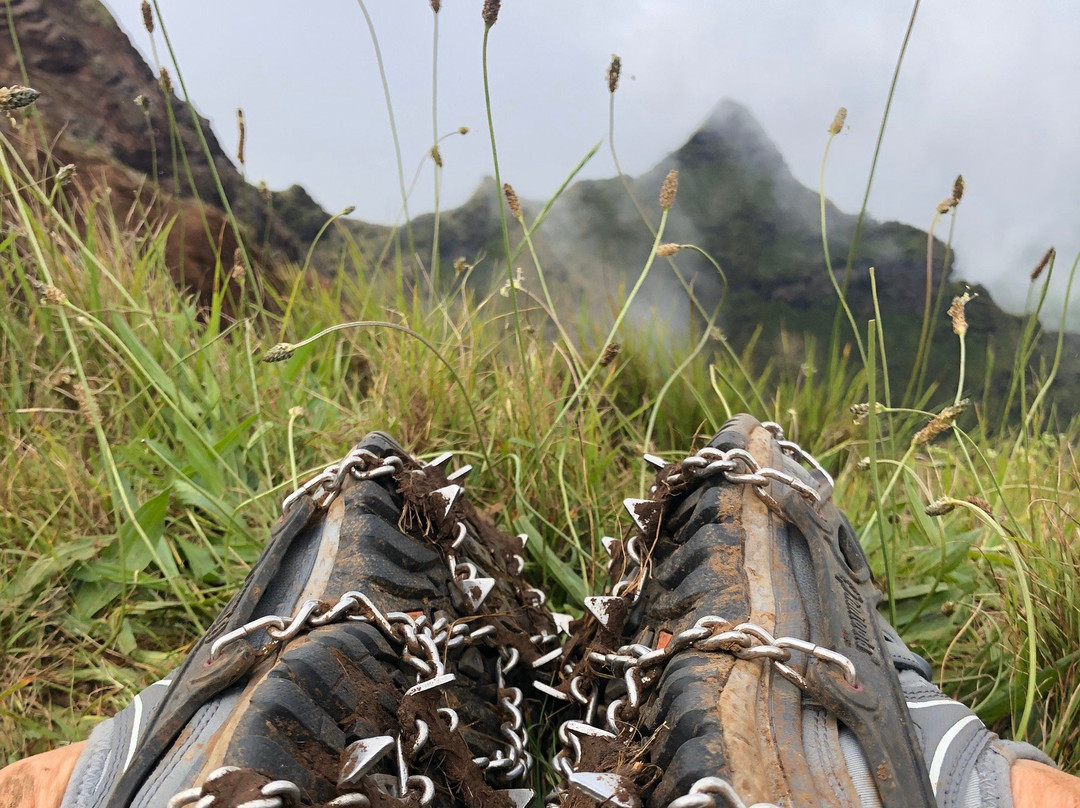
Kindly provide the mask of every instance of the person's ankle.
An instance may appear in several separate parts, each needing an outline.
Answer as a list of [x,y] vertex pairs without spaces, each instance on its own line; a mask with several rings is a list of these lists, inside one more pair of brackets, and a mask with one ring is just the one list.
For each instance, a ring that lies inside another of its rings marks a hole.
[[1039,762],[1028,760],[1017,760],[1010,768],[1011,789],[1014,808],[1080,808],[1080,779]]
[[85,742],[80,742],[27,758],[0,769],[0,808],[59,808],[68,782]]

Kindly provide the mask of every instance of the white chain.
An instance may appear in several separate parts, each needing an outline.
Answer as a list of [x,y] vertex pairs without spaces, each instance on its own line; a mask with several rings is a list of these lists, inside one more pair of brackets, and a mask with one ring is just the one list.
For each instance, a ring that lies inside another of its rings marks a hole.
[[[747,808],[746,804],[728,781],[722,778],[713,776],[699,779],[691,787],[688,794],[678,798],[669,803],[668,808],[718,808],[722,805],[726,805],[732,808]],[[750,808],[779,808],[772,803],[757,803]],[[719,802],[717,798],[722,798],[723,802]]]
[[[804,690],[809,686],[802,675],[788,665],[794,650],[838,667],[849,684],[855,685],[856,675],[854,664],[846,656],[799,638],[773,636],[759,625],[747,622],[734,625],[721,617],[710,615],[698,619],[694,626],[672,636],[663,647],[654,649],[641,644],[622,645],[615,653],[590,652],[589,662],[607,667],[616,675],[624,678],[627,689],[627,707],[636,711],[647,688],[659,678],[660,670],[676,653],[691,648],[705,652],[723,651],[743,660],[764,659],[771,661],[778,672]],[[619,732],[615,720],[620,712],[620,708],[608,709],[609,731]]]
[[295,502],[305,495],[310,495],[319,509],[326,510],[337,496],[345,479],[350,476],[357,480],[374,479],[395,474],[403,468],[403,459],[392,455],[382,459],[369,450],[357,447],[340,461],[327,467],[321,472],[308,480],[282,501],[282,514],[287,513]]

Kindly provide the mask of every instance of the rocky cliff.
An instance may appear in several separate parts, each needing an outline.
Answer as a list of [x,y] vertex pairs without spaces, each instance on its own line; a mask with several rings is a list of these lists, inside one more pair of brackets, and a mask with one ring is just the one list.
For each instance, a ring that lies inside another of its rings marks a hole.
[[162,79],[144,60],[99,0],[9,0],[9,14],[0,13],[0,84],[25,83],[42,93],[35,107],[42,127],[28,126],[21,134],[20,147],[40,165],[76,163],[82,193],[108,187],[111,206],[123,218],[134,206],[160,220],[178,219],[169,237],[168,260],[176,279],[205,297],[210,293],[214,268],[218,258],[229,269],[237,243],[223,213],[224,206],[210,166],[217,172],[226,196],[265,265],[298,256],[302,241],[282,220],[269,221],[273,197],[247,184],[220,146],[206,119],[194,115],[173,89],[173,78]]

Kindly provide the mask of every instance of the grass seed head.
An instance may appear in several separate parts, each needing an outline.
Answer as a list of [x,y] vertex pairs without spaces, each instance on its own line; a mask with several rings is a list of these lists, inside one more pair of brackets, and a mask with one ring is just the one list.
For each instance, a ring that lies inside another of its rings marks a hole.
[[924,510],[927,516],[942,516],[947,514],[954,510],[956,506],[949,499],[938,499],[926,506]]
[[1033,282],[1039,278],[1045,269],[1056,256],[1056,248],[1050,247],[1044,254],[1038,263],[1032,271],[1029,278]]
[[141,9],[143,24],[148,33],[153,34],[155,26],[152,8],[150,3],[148,0],[144,0],[141,4]]
[[9,87],[0,87],[0,110],[7,112],[30,106],[40,97],[40,93],[32,88],[20,85],[13,85]]
[[951,319],[954,333],[960,336],[964,336],[969,328],[966,319],[966,304],[972,300],[976,295],[966,291],[963,295],[954,297],[947,313]]
[[150,109],[151,103],[149,99],[144,94],[138,94],[133,100],[133,102],[139,109],[148,114]]
[[[870,408],[868,403],[858,403],[850,406],[849,411],[852,415],[854,425],[861,425],[867,421],[869,414]],[[875,414],[883,414],[884,408],[880,402],[875,402]]]
[[508,279],[500,289],[500,295],[507,298],[511,297],[512,292],[521,291],[525,291],[524,282],[524,274],[520,267],[515,270],[512,280]]
[[621,343],[612,342],[607,344],[603,351],[599,361],[600,366],[606,367],[612,363],[617,358],[621,351]]
[[67,301],[67,297],[60,289],[53,285],[47,283],[43,289],[41,302],[44,304],[61,305]]
[[913,445],[922,445],[931,441],[952,427],[959,416],[967,407],[969,403],[969,399],[964,399],[958,403],[945,408],[914,436]]
[[668,172],[663,182],[659,199],[661,208],[667,210],[672,207],[676,198],[678,187],[678,172],[675,168]]
[[160,70],[160,81],[163,88],[166,93],[171,93],[173,90],[172,80],[167,68],[163,67]]
[[966,186],[962,175],[957,175],[950,196],[938,204],[937,210],[939,214],[944,214],[958,205],[963,197],[964,191]]
[[841,106],[836,113],[832,122],[828,128],[829,134],[836,135],[841,132],[846,121],[847,111],[846,107]]
[[238,162],[243,166],[245,165],[246,126],[245,117],[242,108],[237,108],[237,119],[239,138],[238,142],[237,155]]
[[96,410],[96,401],[93,392],[86,386],[80,383],[73,384],[72,395],[76,402],[78,410],[81,414],[88,418],[94,419]]
[[504,196],[513,216],[519,220],[522,218],[522,211],[519,199],[513,187],[508,183],[504,183],[503,188]]
[[954,206],[958,205],[962,199],[966,186],[962,175],[958,174],[954,182],[951,198]]
[[441,155],[441,151],[437,143],[431,147],[430,153],[433,161],[437,167],[442,168],[443,166],[443,159]]
[[296,348],[293,344],[283,342],[273,346],[263,354],[262,361],[266,363],[273,363],[287,360],[292,357],[295,352]]
[[241,280],[246,275],[243,257],[243,251],[239,248],[234,249],[233,264],[230,277],[234,280]]
[[989,502],[985,499],[979,496],[973,496],[966,497],[966,501],[970,504],[973,505],[992,517],[993,515],[992,508]]
[[501,5],[501,0],[485,0],[482,11],[482,17],[486,27],[490,29],[497,21]]
[[464,256],[459,256],[453,263],[454,272],[459,274],[467,270],[469,266]]
[[613,54],[611,60],[606,76],[609,92],[613,93],[617,90],[621,72],[621,58],[617,55]]
[[468,126],[460,126],[457,131],[459,135],[466,135],[470,131]]
[[441,9],[441,0],[430,0],[430,5],[434,13],[438,14]]
[[55,179],[56,183],[60,186],[65,186],[71,183],[77,172],[76,164],[68,164],[61,167],[57,172]]
[[666,243],[660,245],[657,249],[657,255],[660,257],[670,257],[679,251],[682,247],[682,245],[675,243]]

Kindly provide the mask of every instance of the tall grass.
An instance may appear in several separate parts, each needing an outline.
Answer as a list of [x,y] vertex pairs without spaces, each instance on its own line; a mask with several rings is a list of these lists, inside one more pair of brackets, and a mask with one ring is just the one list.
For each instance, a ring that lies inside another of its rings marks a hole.
[[[529,533],[527,573],[557,607],[580,613],[582,599],[605,584],[598,537],[627,530],[619,503],[642,488],[641,452],[678,459],[739,410],[777,421],[837,476],[836,498],[858,528],[876,574],[887,586],[889,612],[908,641],[934,661],[941,684],[1001,731],[1040,743],[1070,771],[1080,766],[1080,538],[1080,471],[1073,450],[1078,426],[1057,422],[1045,401],[1052,374],[1030,366],[1035,319],[1017,349],[1014,394],[1026,403],[1022,424],[987,423],[981,406],[932,419],[968,391],[913,390],[920,409],[894,406],[887,396],[887,323],[860,323],[866,354],[786,334],[781,352],[767,363],[704,334],[675,337],[662,321],[643,329],[626,324],[633,291],[614,298],[610,333],[598,341],[595,324],[558,314],[550,293],[507,281],[508,297],[466,282],[449,291],[415,282],[411,256],[371,268],[346,243],[330,282],[313,281],[306,265],[281,267],[279,284],[242,283],[229,318],[218,304],[206,311],[175,286],[164,260],[168,223],[114,210],[101,191],[56,199],[7,139],[0,140],[0,279],[9,302],[0,320],[0,642],[0,763],[85,736],[92,725],[177,662],[229,598],[253,561],[286,493],[372,428],[388,429],[415,452],[430,456],[450,448],[477,467],[468,486],[507,530]],[[531,221],[519,218],[521,236],[502,223],[507,270],[530,246],[551,204]],[[637,286],[654,265],[667,211],[657,205],[653,248],[642,257]],[[278,341],[296,346],[288,361],[267,365],[260,357]],[[617,341],[622,351],[602,363],[601,350]]]

